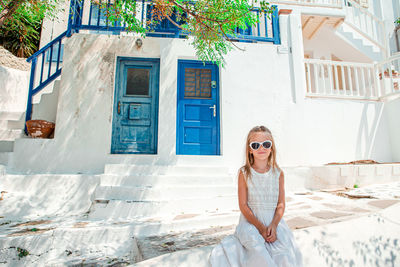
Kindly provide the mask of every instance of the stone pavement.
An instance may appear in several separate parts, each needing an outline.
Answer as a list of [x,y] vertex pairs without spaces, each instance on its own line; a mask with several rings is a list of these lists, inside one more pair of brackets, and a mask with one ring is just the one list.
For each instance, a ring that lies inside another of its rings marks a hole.
[[[379,184],[350,190],[346,189],[331,190],[327,192],[314,192],[308,191],[291,193],[287,193],[287,206],[284,218],[293,230],[296,241],[303,254],[305,266],[400,266],[400,202],[400,182],[386,184]],[[209,229],[189,234],[177,233],[165,236],[147,238],[139,243],[143,256],[150,259],[139,263],[133,266],[207,266],[207,259],[212,247],[228,234],[232,234],[235,226],[215,228],[213,232]],[[156,254],[162,254],[169,251],[179,251],[156,257]]]
[[[42,216],[29,221],[0,218],[0,265],[27,266],[49,265],[54,266],[124,266],[143,260],[138,266],[201,266],[207,263],[206,258],[211,248],[227,235],[234,233],[234,225],[204,229],[192,227],[197,230],[174,232],[164,235],[141,237],[136,234],[140,229],[141,224],[146,225],[161,218],[148,218],[144,222],[93,221],[84,216],[74,216],[46,217]],[[399,266],[400,218],[395,214],[400,214],[400,193],[400,182],[386,184],[378,184],[352,190],[341,188],[324,192],[320,191],[309,191],[287,192],[285,219],[294,232],[297,242],[305,257],[305,266],[377,266],[391,266],[392,262]],[[218,217],[222,220],[227,216],[238,216],[240,211],[233,211],[228,214],[215,212],[207,215],[185,214],[175,216],[172,220],[184,222],[195,225],[197,218],[205,219]],[[30,254],[19,258],[17,247],[26,249]],[[7,201],[7,192],[3,197]]]

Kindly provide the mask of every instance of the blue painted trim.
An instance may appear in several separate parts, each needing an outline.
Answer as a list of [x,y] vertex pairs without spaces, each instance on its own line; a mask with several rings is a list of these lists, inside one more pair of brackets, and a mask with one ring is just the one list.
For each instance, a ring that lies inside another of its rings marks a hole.
[[62,39],[67,36],[67,31],[66,31],[62,33],[61,34],[46,45],[36,52],[31,56],[27,59],[27,62],[29,62],[34,58],[35,58],[40,54],[50,47],[51,46],[56,42],[61,40]]
[[34,95],[38,93],[40,91],[50,83],[58,77],[61,73],[61,68],[51,75],[43,82],[33,90],[32,89],[33,95]]
[[69,37],[72,35],[73,16],[73,15],[75,8],[75,1],[77,0],[71,0],[70,3],[70,7],[68,20],[68,24],[66,32],[66,36]]
[[[48,66],[48,73],[47,80],[50,76],[51,72],[51,67],[52,63],[50,62]],[[53,45],[51,45],[50,48],[50,59],[52,58],[53,52]]]
[[[101,14],[100,7],[97,11],[97,25],[92,25],[91,18],[92,20],[92,3],[90,6],[89,20],[88,25],[82,25],[82,15],[83,8],[81,4],[74,3],[81,0],[71,0],[71,14],[74,8],[76,11],[75,19],[72,25],[73,31],[79,32],[79,30],[109,31],[110,31],[114,34],[120,34],[118,33],[127,29],[123,26],[114,26],[118,23],[116,21],[114,25],[109,25],[107,16],[106,18],[106,25],[100,26]],[[258,24],[258,31],[253,33],[251,28],[244,30],[239,30],[235,36],[228,36],[233,40],[241,42],[249,42],[253,41],[264,42],[272,42],[275,44],[280,44],[278,9],[276,5],[270,6],[276,9],[272,14],[273,36],[268,37],[268,26],[265,27],[265,31],[266,37],[260,37],[260,28]],[[154,29],[147,32],[146,36],[152,37],[171,38],[186,38],[188,34],[184,32],[180,29],[174,26],[169,28],[163,28],[157,27]],[[142,10],[141,19],[143,24],[145,25],[144,19],[149,16],[145,12],[151,12],[151,4],[147,4],[145,0],[140,1],[142,5]],[[253,12],[261,13],[259,8],[254,8]],[[264,14],[265,25],[268,24],[267,16]],[[109,3],[109,0],[106,1]]]
[[28,134],[26,124],[26,122],[30,120],[31,119],[32,107],[32,101],[33,93],[31,89],[34,85],[35,76],[35,72],[37,60],[37,57],[34,58],[30,60],[32,61],[31,65],[30,78],[29,84],[29,88],[27,102],[27,107],[25,117],[25,123],[24,130],[26,134]]
[[57,63],[56,67],[56,71],[58,71],[59,67],[60,60],[61,54],[61,50],[63,50],[63,46],[61,42],[61,38],[58,43],[59,44],[58,48]]
[[45,58],[45,50],[42,54],[42,60],[41,69],[40,80],[39,84],[41,84],[43,79],[44,62]]
[[281,44],[280,35],[279,25],[279,21],[278,8],[275,6],[274,5],[275,9],[273,13],[272,12],[272,17],[273,35],[273,43],[278,45]]

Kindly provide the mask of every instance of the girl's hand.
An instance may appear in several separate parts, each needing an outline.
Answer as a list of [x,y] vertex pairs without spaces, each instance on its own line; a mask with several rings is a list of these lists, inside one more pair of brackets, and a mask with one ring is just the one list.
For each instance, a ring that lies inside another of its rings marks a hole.
[[261,232],[262,237],[264,238],[265,242],[269,242],[267,241],[268,235],[268,227],[263,227],[263,230]]
[[270,225],[266,228],[267,230],[267,237],[265,238],[266,242],[271,243],[275,241],[276,241],[277,238],[276,233],[276,226],[272,224]]

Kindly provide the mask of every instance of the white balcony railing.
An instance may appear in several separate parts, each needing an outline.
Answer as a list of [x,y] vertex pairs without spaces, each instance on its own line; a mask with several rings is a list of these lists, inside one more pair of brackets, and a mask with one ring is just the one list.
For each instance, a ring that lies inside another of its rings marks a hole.
[[395,95],[400,95],[400,53],[388,59],[377,64],[346,62],[312,59],[305,59],[306,92],[306,96],[311,97],[328,97],[354,99],[379,100]]
[[273,3],[282,4],[290,4],[306,6],[322,7],[341,8],[343,4],[343,0],[272,0],[269,2]]
[[377,79],[379,82],[377,83],[378,87],[377,89],[379,93],[381,98],[390,97],[394,95],[400,94],[400,53],[398,53],[393,56],[375,65]]
[[376,89],[375,73],[373,64],[355,63],[313,59],[305,59],[306,81],[306,95],[312,97],[327,97],[346,98],[378,100],[378,93]]

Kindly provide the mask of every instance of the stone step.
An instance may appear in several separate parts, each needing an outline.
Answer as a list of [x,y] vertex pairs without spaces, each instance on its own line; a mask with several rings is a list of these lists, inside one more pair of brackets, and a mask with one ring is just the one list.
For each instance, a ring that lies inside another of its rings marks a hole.
[[25,125],[25,118],[21,119],[23,120],[8,120],[7,127],[9,129],[24,129]]
[[0,164],[6,166],[7,166],[10,158],[12,154],[12,152],[0,152]]
[[22,129],[0,129],[0,140],[5,141],[13,141],[16,139],[20,138],[24,136],[24,130]]
[[5,140],[1,140],[0,143],[0,152],[13,152],[14,146],[14,141]]
[[213,185],[217,186],[222,185],[237,185],[236,177],[225,175],[211,175],[209,176],[193,175],[188,176],[186,175],[132,175],[128,176],[112,175],[101,175],[101,186],[143,186],[160,186],[189,185],[193,186],[200,185]]
[[177,165],[172,166],[162,165],[140,165],[118,164],[106,164],[104,174],[122,175],[126,176],[131,175],[164,175],[166,174],[171,175],[188,176],[192,175],[196,176],[201,175],[227,175],[229,171],[227,167],[219,166],[199,166]]
[[6,174],[6,167],[7,166],[3,165],[2,159],[1,161],[1,154],[3,153],[0,153],[0,176],[2,176]]
[[223,196],[233,196],[237,195],[237,188],[234,186],[208,186],[206,185],[200,186],[187,185],[189,186],[174,186],[170,187],[162,186],[139,186],[135,187],[117,186],[100,186],[96,188],[94,195],[94,199],[109,200],[153,201],[168,201],[182,199],[212,198]]
[[137,223],[133,228],[133,234],[138,237],[142,237],[149,236],[171,234],[172,232],[193,231],[197,230],[223,226],[235,225],[239,222],[240,211],[236,211],[232,212],[218,212],[203,214],[183,214],[172,217],[166,220],[160,220],[160,218],[147,218],[134,223]]
[[24,120],[25,112],[15,111],[0,111],[0,120],[10,120],[17,121]]
[[199,214],[215,211],[221,212],[222,211],[231,212],[229,211],[239,210],[238,205],[237,196],[221,196],[223,197],[208,198],[184,199],[164,201],[136,201],[114,200],[95,200],[89,213],[89,219],[110,220],[127,220],[147,217],[168,216],[191,213]]

